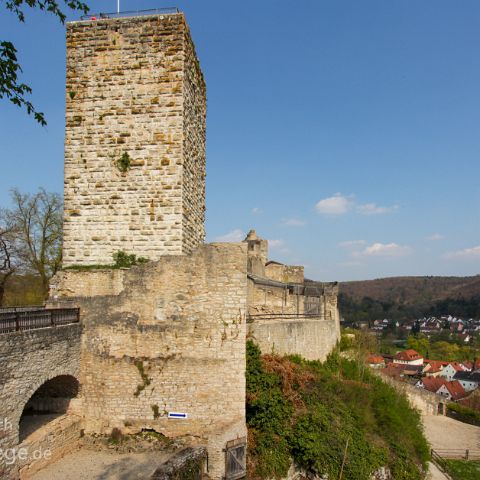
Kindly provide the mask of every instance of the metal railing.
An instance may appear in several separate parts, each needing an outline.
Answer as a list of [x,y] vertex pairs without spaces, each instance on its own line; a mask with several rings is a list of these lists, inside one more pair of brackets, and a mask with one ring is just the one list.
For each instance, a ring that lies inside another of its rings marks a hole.
[[81,20],[96,20],[114,18],[118,18],[134,16],[138,16],[162,14],[176,14],[181,12],[177,7],[164,7],[162,8],[151,9],[143,10],[137,10],[116,12],[104,13],[93,13],[86,15],[80,16]]
[[451,459],[468,460],[480,460],[480,450],[476,449],[431,449],[432,457],[438,458],[445,460]]
[[447,478],[451,479],[451,470],[449,465],[448,460],[462,460],[466,461],[471,460],[480,460],[480,450],[460,449],[437,450],[431,449],[431,459],[434,464],[444,473]]
[[4,334],[13,332],[33,330],[37,329],[61,326],[80,322],[80,308],[54,308],[54,309],[40,308],[34,309],[30,308],[0,309],[0,334]]

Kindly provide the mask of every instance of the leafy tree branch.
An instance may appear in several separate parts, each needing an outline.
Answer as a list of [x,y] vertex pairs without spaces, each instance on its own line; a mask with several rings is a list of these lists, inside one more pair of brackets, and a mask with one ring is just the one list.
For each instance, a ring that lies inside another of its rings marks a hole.
[[[0,99],[9,99],[13,104],[26,109],[27,113],[34,116],[35,120],[43,126],[47,124],[43,113],[37,111],[31,102],[27,98],[32,92],[32,88],[19,80],[19,74],[23,71],[18,61],[17,51],[13,43],[5,40],[0,40]],[[5,3],[5,8],[13,13],[20,22],[25,22],[25,7],[36,8],[50,13],[57,17],[63,24],[66,19],[66,15],[61,9],[58,2],[54,0],[7,0]],[[90,8],[83,2],[78,0],[64,0],[64,4],[69,8],[75,11],[80,11],[87,14]]]

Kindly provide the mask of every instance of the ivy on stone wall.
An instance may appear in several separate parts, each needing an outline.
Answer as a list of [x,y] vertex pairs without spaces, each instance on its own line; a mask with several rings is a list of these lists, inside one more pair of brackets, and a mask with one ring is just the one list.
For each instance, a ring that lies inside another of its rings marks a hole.
[[120,172],[125,173],[130,169],[131,165],[131,159],[128,153],[124,152],[118,160],[117,159],[116,165]]

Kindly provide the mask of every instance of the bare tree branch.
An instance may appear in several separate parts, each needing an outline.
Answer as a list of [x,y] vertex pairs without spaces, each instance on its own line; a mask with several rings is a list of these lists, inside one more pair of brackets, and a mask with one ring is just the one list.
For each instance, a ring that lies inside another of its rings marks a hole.
[[16,225],[17,233],[16,239],[18,244],[17,255],[26,270],[39,275],[41,279],[43,291],[46,297],[48,291],[50,278],[57,272],[61,265],[62,258],[61,253],[63,209],[62,201],[59,195],[54,193],[48,193],[42,188],[35,194],[23,194],[15,189],[11,191],[14,208],[7,210],[6,214],[10,225]]
[[17,232],[16,231],[15,225],[10,224],[7,219],[6,213],[4,210],[0,210],[0,306],[4,305],[6,286],[11,276],[17,271],[20,266],[20,262],[16,253],[15,236]]

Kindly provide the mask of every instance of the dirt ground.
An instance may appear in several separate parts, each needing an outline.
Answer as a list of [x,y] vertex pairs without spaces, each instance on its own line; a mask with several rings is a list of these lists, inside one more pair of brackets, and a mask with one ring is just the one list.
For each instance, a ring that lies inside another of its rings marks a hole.
[[96,451],[81,449],[64,457],[60,460],[31,476],[28,480],[129,480],[149,478],[158,466],[168,460],[172,453],[155,452],[135,453],[120,453],[104,451]]

